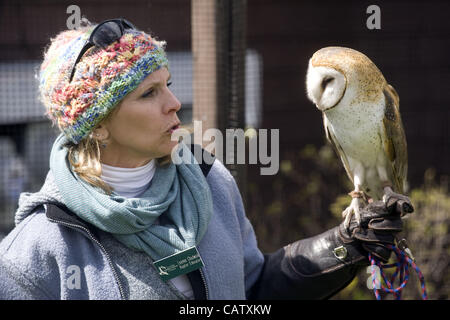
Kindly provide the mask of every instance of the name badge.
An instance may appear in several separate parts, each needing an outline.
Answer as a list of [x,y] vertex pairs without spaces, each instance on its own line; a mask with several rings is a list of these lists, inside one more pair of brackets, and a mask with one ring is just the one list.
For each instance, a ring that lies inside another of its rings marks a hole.
[[193,271],[198,269],[204,266],[203,262],[198,252],[197,248],[194,245],[193,247],[186,249],[182,251],[161,259],[154,262],[154,265],[163,281],[166,281],[181,275],[186,274]]

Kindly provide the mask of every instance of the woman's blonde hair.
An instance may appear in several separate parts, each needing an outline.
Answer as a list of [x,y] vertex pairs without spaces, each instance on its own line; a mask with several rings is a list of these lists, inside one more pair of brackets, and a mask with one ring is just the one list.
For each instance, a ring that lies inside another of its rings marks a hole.
[[101,154],[100,149],[100,142],[89,135],[77,144],[70,144],[68,148],[68,159],[71,165],[72,171],[78,174],[79,177],[88,183],[103,190],[108,194],[111,194],[113,190],[108,184],[101,179],[101,175],[102,171],[100,159]]
[[[101,144],[103,143],[89,135],[77,144],[69,144],[68,149],[68,158],[73,172],[78,174],[78,176],[86,182],[95,187],[102,189],[106,194],[110,195],[113,190],[111,186],[101,179],[102,170],[101,161]],[[156,159],[156,165],[161,166],[168,165],[171,161],[171,156],[169,155],[164,157]]]

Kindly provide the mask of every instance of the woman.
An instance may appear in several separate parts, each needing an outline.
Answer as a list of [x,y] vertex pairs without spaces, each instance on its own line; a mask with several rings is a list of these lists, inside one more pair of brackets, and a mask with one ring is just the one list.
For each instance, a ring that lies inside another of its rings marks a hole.
[[[253,229],[245,214],[240,194],[233,177],[219,161],[200,166],[187,145],[171,140],[171,134],[180,124],[177,114],[181,104],[170,90],[170,72],[163,42],[137,29],[125,19],[112,19],[99,24],[62,32],[52,42],[46,53],[39,74],[41,97],[50,117],[62,132],[53,145],[50,158],[50,170],[40,192],[22,194],[16,214],[16,226],[0,245],[0,297],[4,299],[186,299],[327,298],[351,282],[359,267],[367,264],[367,251],[386,261],[390,254],[382,244],[393,241],[395,233],[401,230],[401,221],[394,206],[386,207],[383,202],[371,204],[363,210],[361,227],[353,223],[348,230],[339,226],[315,237],[298,241],[268,255],[263,255],[258,248]],[[188,156],[188,160],[175,165],[171,160],[172,149],[175,156]],[[378,225],[383,227],[383,233],[374,232]]]

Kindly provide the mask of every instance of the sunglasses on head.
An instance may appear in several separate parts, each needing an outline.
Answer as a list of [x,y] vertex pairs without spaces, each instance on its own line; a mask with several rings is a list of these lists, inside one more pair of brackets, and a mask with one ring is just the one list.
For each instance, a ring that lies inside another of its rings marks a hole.
[[81,59],[85,52],[89,49],[94,46],[102,48],[106,48],[107,46],[120,39],[123,35],[126,29],[136,29],[134,25],[130,22],[123,18],[114,19],[106,20],[98,24],[94,29],[78,55],[73,66],[70,77],[69,82],[71,82],[75,72],[75,68]]

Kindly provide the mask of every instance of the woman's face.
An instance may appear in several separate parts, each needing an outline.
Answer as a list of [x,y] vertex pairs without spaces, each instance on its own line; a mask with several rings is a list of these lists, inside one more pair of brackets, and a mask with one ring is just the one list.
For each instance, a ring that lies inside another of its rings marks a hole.
[[181,104],[169,89],[170,75],[166,67],[162,67],[145,78],[140,85],[120,102],[112,116],[98,128],[107,131],[107,146],[102,150],[101,161],[106,164],[119,167],[136,167],[144,165],[152,159],[169,155],[178,141],[171,141],[171,131],[180,124],[176,112],[181,109]]

